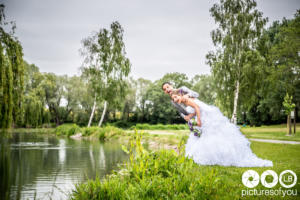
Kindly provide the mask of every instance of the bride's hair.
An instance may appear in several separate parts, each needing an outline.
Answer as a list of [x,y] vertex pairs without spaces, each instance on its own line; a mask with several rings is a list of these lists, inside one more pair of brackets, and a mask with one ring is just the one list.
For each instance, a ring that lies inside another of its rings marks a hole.
[[174,95],[182,96],[182,94],[177,90],[175,90],[171,92],[170,95],[172,97]]

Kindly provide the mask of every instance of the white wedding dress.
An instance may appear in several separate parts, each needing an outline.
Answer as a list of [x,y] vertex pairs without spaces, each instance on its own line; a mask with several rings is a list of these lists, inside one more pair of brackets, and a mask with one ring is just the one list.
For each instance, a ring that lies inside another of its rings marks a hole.
[[[273,166],[272,161],[262,159],[257,157],[252,151],[250,147],[250,143],[246,137],[240,132],[239,127],[230,122],[228,118],[224,116],[218,108],[214,106],[205,104],[197,99],[195,99],[196,104],[199,105],[201,114],[200,118],[202,123],[202,132],[201,137],[195,136],[191,133],[187,141],[185,150],[186,156],[192,158],[197,163],[203,165],[219,165],[226,166],[249,167],[268,167]],[[186,109],[190,114],[195,112],[193,108],[188,106]]]

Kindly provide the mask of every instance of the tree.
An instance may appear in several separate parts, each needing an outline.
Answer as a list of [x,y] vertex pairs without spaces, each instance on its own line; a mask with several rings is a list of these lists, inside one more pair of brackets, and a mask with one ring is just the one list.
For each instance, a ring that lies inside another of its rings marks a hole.
[[63,89],[62,78],[55,75],[56,74],[50,73],[44,73],[43,75],[43,79],[40,85],[38,86],[40,87],[39,91],[43,93],[43,96],[45,96],[45,101],[48,107],[52,117],[56,124],[56,125],[60,125],[62,121],[61,122],[62,115],[61,113],[62,111],[60,107],[62,96],[63,98]]
[[128,86],[126,89],[125,93],[126,93],[125,97],[120,100],[120,102],[122,102],[123,111],[122,116],[122,120],[125,121],[129,121],[130,119],[130,113],[133,113],[136,108],[137,102],[136,103],[137,97],[137,91],[136,86],[137,84],[135,80],[131,78],[130,79],[126,85]]
[[285,120],[285,116],[282,110],[284,109],[282,103],[287,92],[292,96],[296,106],[295,118],[297,118],[298,109],[300,106],[300,57],[297,55],[300,50],[300,41],[299,37],[300,23],[299,11],[297,11],[293,19],[288,19],[283,18],[283,20],[273,22],[271,26],[264,31],[258,42],[257,49],[265,62],[265,66],[261,68],[260,79],[260,84],[251,96],[255,96],[255,100],[248,110],[247,117],[251,125],[256,125],[260,122],[265,123],[281,123]]
[[[4,5],[0,3],[0,68],[0,119],[1,123],[0,126],[3,128],[10,128],[13,122],[15,124],[22,122],[22,104],[24,85],[23,86],[24,79],[23,77],[24,75],[23,56],[22,47],[20,43],[14,35],[15,28],[15,24],[11,22],[10,23],[5,21],[4,9]],[[12,27],[3,27],[8,24],[12,24]],[[6,32],[5,30],[11,29],[11,32]]]
[[148,120],[149,120],[149,112],[147,104],[149,98],[148,97],[148,93],[147,91],[149,90],[152,83],[150,80],[142,79],[144,78],[139,78],[137,81],[136,99],[137,101],[137,120],[142,123]]
[[73,118],[74,119],[69,119],[70,115],[75,113],[73,112],[78,111],[79,107],[80,97],[85,94],[84,93],[85,88],[83,88],[84,84],[81,78],[82,77],[75,76],[69,77],[65,75],[61,77],[62,86],[63,92],[63,100],[65,103],[62,110],[63,110],[63,117],[62,115],[63,121],[71,121],[75,119]]
[[24,65],[25,63],[24,84],[25,88],[24,97],[24,120],[22,125],[26,127],[37,127],[43,124],[44,122],[44,116],[46,112],[45,107],[45,97],[43,92],[41,89],[40,85],[43,79],[43,75],[39,72],[39,68],[33,64],[28,64],[25,60]]
[[153,123],[159,123],[168,124],[178,122],[183,122],[182,118],[179,116],[176,110],[172,105],[170,102],[171,101],[170,97],[163,92],[162,88],[162,84],[167,81],[173,83],[174,88],[178,88],[182,86],[185,86],[191,88],[191,85],[186,75],[182,73],[175,72],[173,73],[169,73],[165,74],[162,78],[156,81],[152,84],[150,85],[148,90],[147,93],[148,100],[147,101],[147,109],[149,112],[150,118],[150,122]]
[[93,89],[94,97],[94,104],[90,119],[88,125],[90,126],[94,113],[96,106],[96,102],[103,100],[104,104],[102,115],[98,124],[99,127],[102,124],[106,110],[108,102],[113,104],[116,99],[116,95],[121,95],[119,96],[124,97],[124,90],[126,86],[125,78],[127,77],[130,71],[130,62],[128,58],[126,58],[125,45],[123,41],[123,34],[124,30],[118,22],[113,22],[110,27],[111,29],[110,31],[106,29],[100,29],[100,31],[90,37],[87,38],[82,41],[83,47],[81,52],[84,57],[84,61],[82,69],[85,76],[91,84]]
[[287,115],[287,122],[288,134],[291,135],[291,113],[294,109],[295,108],[295,104],[293,103],[292,102],[293,97],[288,95],[288,93],[287,93],[284,99],[283,105],[285,110],[285,114]]
[[[294,100],[296,104],[296,111],[300,106],[300,10],[298,10],[295,15],[295,18],[290,20],[283,19],[281,23],[279,23],[278,32],[276,35],[275,41],[270,50],[269,56],[272,61],[270,72],[271,76],[274,81],[272,83],[277,84],[278,87],[276,89],[282,88],[283,91],[282,94],[287,93],[294,97]],[[297,117],[297,111],[296,114]]]
[[192,85],[193,85],[191,89],[195,91],[199,94],[199,99],[200,99],[204,102],[208,103],[209,104],[215,104],[216,97],[216,93],[214,83],[213,77],[210,75],[196,75],[192,80]]
[[236,124],[237,122],[237,113],[239,96],[241,91],[240,89],[247,83],[249,88],[250,87],[254,88],[253,84],[245,78],[253,75],[249,71],[256,71],[253,69],[254,64],[246,65],[250,62],[251,63],[253,59],[257,60],[261,60],[261,59],[255,49],[257,40],[261,36],[263,28],[267,20],[262,17],[262,13],[256,9],[256,2],[253,0],[220,0],[220,3],[214,4],[210,11],[212,16],[219,27],[211,33],[212,40],[216,48],[215,52],[209,52],[207,56],[208,63],[211,67],[212,73],[215,79],[218,99],[222,102],[223,106],[230,110],[232,114],[231,120]]

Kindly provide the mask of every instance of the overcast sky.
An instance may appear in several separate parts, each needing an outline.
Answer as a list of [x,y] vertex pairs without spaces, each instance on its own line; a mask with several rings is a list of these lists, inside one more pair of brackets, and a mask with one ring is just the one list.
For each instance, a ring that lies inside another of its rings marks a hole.
[[[127,55],[133,65],[131,75],[135,78],[143,77],[147,79],[156,80],[162,77],[167,72],[182,72],[187,74],[190,78],[197,74],[206,74],[210,72],[209,66],[205,64],[205,56],[209,50],[213,49],[210,33],[215,26],[209,11],[215,0],[141,0],[112,0],[106,1],[98,0],[1,0],[6,6],[5,12],[7,19],[16,21],[17,27],[16,33],[24,49],[24,57],[30,63],[36,64],[42,72],[53,72],[60,75],[65,74],[71,75],[78,74],[83,59],[79,54],[82,39],[90,36],[93,31],[97,31],[101,28],[108,28],[112,21],[119,21],[124,29],[124,37]],[[280,20],[284,17],[291,18],[300,7],[300,0],[258,0],[258,9],[263,12],[265,17],[269,17],[269,23],[275,20]]]

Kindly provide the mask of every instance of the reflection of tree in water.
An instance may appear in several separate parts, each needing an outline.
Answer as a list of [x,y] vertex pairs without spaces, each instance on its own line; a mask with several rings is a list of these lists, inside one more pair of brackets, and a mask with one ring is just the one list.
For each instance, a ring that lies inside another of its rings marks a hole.
[[52,169],[58,162],[58,157],[56,156],[54,151],[48,151],[45,154],[43,149],[35,148],[17,148],[12,150],[11,155],[11,159],[14,166],[11,168],[12,174],[15,174],[14,178],[12,182],[15,188],[12,192],[13,199],[21,199],[21,193],[25,185],[26,186],[32,188],[36,181],[37,177],[45,176],[46,177],[50,175],[51,177]]
[[10,177],[10,149],[7,143],[7,139],[3,137],[5,137],[2,132],[1,135],[2,133],[0,140],[0,197],[6,200],[7,199],[9,199],[10,195],[11,180]]
[[87,141],[76,141],[69,139],[58,139],[53,137],[38,136],[27,134],[16,134],[8,141],[16,144],[19,142],[39,142],[52,144],[49,146],[17,147],[10,148],[7,144],[6,148],[1,144],[1,161],[0,165],[1,185],[0,189],[1,195],[6,194],[12,199],[29,198],[33,198],[36,191],[37,199],[45,197],[55,199],[55,197],[64,195],[58,190],[68,191],[77,183],[84,181],[88,178],[102,177],[106,174],[117,168],[117,164],[127,159],[127,155],[122,151],[119,144],[113,143],[103,143]]
[[121,144],[108,142],[106,143],[97,143],[99,142],[91,144],[89,146],[88,152],[82,152],[83,154],[83,158],[88,158],[85,163],[84,178],[84,180],[88,179],[92,179],[96,177],[97,176],[101,178],[110,173],[113,169],[117,169],[117,164],[123,162],[127,159],[127,155],[121,150],[120,145]]
[[105,169],[106,167],[106,163],[105,154],[104,150],[103,145],[100,145],[99,150],[99,164],[101,169]]

